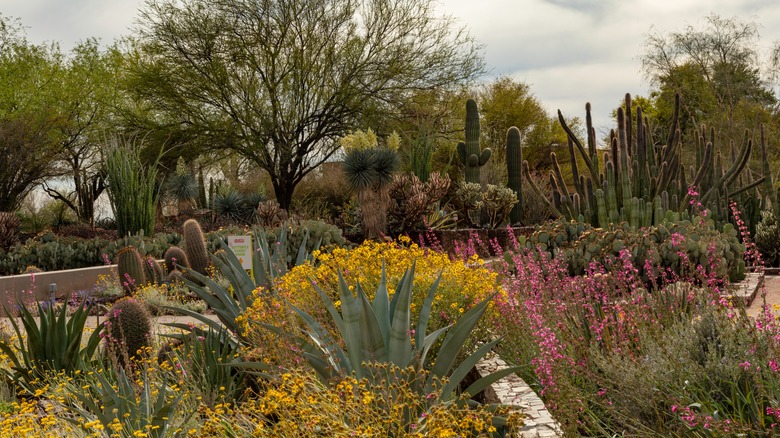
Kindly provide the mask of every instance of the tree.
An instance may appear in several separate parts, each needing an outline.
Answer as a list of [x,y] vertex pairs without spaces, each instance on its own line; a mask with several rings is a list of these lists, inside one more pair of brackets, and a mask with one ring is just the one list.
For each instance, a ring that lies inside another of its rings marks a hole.
[[118,91],[116,80],[119,54],[114,50],[100,51],[97,40],[91,39],[80,43],[74,48],[68,59],[63,61],[61,73],[57,79],[57,86],[55,90],[60,118],[61,150],[56,161],[63,175],[67,175],[73,186],[53,187],[44,181],[44,190],[53,198],[61,201],[76,213],[80,221],[89,224],[94,223],[94,203],[105,189],[105,176],[100,163],[100,145],[105,142],[105,137],[113,128],[110,120]]
[[54,95],[56,79],[60,73],[59,63],[61,56],[56,45],[34,45],[28,42],[18,23],[0,15],[0,211],[15,211],[24,198],[35,186],[55,173],[51,164],[59,152],[60,142],[59,128],[62,122]]
[[[683,105],[681,124],[684,133],[692,133],[692,128],[697,127],[703,123],[717,127],[721,143],[740,142],[745,129],[755,130],[760,122],[768,120],[776,111],[777,100],[769,84],[769,80],[778,76],[778,62],[761,63],[762,54],[757,49],[759,36],[756,23],[742,21],[736,18],[725,18],[712,14],[706,17],[705,26],[702,30],[690,25],[682,32],[673,32],[668,35],[652,34],[647,39],[645,52],[641,58],[644,72],[655,87],[650,96],[654,99],[659,124],[666,127],[671,119],[675,93],[681,93]],[[774,48],[772,53],[780,53],[780,44]]]
[[149,0],[140,18],[138,52],[131,69],[131,85],[136,97],[154,108],[154,115],[180,121],[179,125],[201,137],[214,138],[216,143],[235,150],[268,172],[279,205],[289,207],[293,190],[302,178],[339,150],[338,138],[359,127],[362,119],[391,112],[413,91],[458,86],[480,75],[484,67],[476,45],[463,29],[455,29],[452,18],[435,16],[435,0],[183,0]]

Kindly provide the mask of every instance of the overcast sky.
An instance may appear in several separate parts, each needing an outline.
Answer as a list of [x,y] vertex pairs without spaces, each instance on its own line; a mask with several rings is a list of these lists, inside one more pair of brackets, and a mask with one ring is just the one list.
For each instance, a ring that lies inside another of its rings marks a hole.
[[[703,18],[711,12],[724,17],[737,17],[758,23],[762,47],[766,53],[773,42],[780,40],[780,0],[440,0],[442,12],[455,16],[484,47],[485,59],[490,69],[487,80],[506,74],[530,84],[532,91],[551,113],[560,108],[566,116],[584,116],[584,104],[590,100],[594,111],[594,122],[601,133],[612,125],[608,115],[626,93],[645,95],[649,86],[641,75],[639,58],[649,32],[667,33],[684,30],[687,25],[704,24]],[[119,36],[129,34],[142,0],[0,0],[0,11],[3,15],[20,18],[32,42],[59,41],[65,51],[77,41],[90,37],[97,37],[107,44]]]

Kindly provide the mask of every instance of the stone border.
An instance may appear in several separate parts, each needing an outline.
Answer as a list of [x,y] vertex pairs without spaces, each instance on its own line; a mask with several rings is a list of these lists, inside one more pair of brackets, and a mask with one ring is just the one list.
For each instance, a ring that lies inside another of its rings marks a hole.
[[[502,404],[519,407],[524,415],[524,425],[519,432],[518,437],[527,438],[537,437],[542,438],[563,437],[559,424],[554,420],[542,401],[530,387],[517,374],[512,374],[503,378],[491,386]],[[510,367],[496,354],[491,353],[476,365],[477,372],[482,376]]]
[[732,298],[737,299],[742,301],[746,307],[750,306],[759,291],[763,287],[765,274],[762,272],[751,272],[746,274],[746,277],[742,281],[730,284],[727,291],[723,295]]

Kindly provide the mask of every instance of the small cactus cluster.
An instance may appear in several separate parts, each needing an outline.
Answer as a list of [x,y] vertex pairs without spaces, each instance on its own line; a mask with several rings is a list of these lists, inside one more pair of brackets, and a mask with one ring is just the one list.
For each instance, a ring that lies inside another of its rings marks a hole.
[[109,312],[108,318],[105,323],[106,335],[106,347],[112,357],[121,367],[127,367],[131,364],[143,359],[150,350],[152,339],[152,320],[149,311],[141,301],[128,297],[117,301]]
[[157,285],[161,284],[165,282],[165,274],[162,267],[154,257],[148,256],[146,258],[142,257],[137,249],[132,246],[127,246],[118,252],[116,258],[117,270],[120,282],[126,295],[131,295],[140,287],[149,283]]

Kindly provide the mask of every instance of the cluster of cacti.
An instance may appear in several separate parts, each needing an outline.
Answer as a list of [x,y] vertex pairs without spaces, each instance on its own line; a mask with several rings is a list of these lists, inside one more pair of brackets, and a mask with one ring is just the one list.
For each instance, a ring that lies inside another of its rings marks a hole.
[[183,248],[189,263],[190,268],[204,275],[208,275],[208,269],[211,264],[211,260],[207,248],[206,239],[198,222],[194,219],[190,219],[184,222],[182,229],[183,243]]
[[433,211],[439,208],[439,201],[446,196],[451,184],[449,176],[434,172],[429,175],[427,182],[423,182],[414,174],[400,174],[394,176],[389,188],[390,204],[388,211],[389,228],[392,235],[424,229],[428,226],[424,221]]
[[285,220],[286,222],[288,216],[286,210],[282,209],[276,200],[267,200],[269,201],[261,202],[257,207],[256,212],[256,216],[259,224],[264,227],[272,227],[281,225]]
[[116,302],[110,310],[105,325],[106,335],[106,347],[112,357],[121,367],[126,367],[144,357],[150,350],[152,339],[152,318],[144,303],[134,298],[125,298]]
[[[742,148],[735,155],[730,165],[726,165],[723,156],[713,143],[715,139],[713,130],[707,140],[705,128],[697,134],[696,164],[689,169],[684,168],[681,153],[681,134],[678,127],[680,100],[676,95],[672,125],[664,144],[650,137],[647,120],[638,107],[636,117],[636,132],[633,132],[630,95],[626,94],[625,109],[619,108],[617,112],[618,130],[610,132],[610,150],[601,156],[596,144],[596,135],[592,123],[590,104],[586,106],[587,149],[567,125],[559,110],[559,119],[568,136],[568,146],[573,178],[573,191],[570,191],[555,154],[551,155],[553,167],[550,176],[553,193],[552,200],[547,199],[548,206],[557,214],[571,220],[582,220],[601,227],[625,221],[636,227],[661,224],[668,211],[679,212],[687,210],[694,214],[697,207],[709,209],[719,223],[727,222],[728,208],[722,201],[757,187],[764,179],[739,183],[752,149],[752,140],[746,135]],[[579,168],[577,153],[586,166],[582,173]],[[544,196],[531,179],[527,178],[538,195]],[[523,161],[523,171],[528,174],[528,163]],[[697,193],[696,202],[691,202],[692,193]],[[603,169],[598,165],[603,160]]]
[[17,240],[17,230],[20,224],[18,217],[14,213],[6,212],[0,212],[0,248],[7,249],[11,247]]
[[153,284],[158,285],[163,284],[166,280],[166,275],[162,267],[158,261],[153,257],[146,257],[144,260],[144,268],[147,281]]
[[466,223],[471,227],[480,227],[495,228],[502,224],[518,201],[516,193],[510,188],[490,184],[486,185],[484,191],[479,183],[459,183],[455,193],[454,200],[459,212],[459,220]]
[[120,282],[126,295],[130,295],[138,288],[147,283],[146,269],[144,265],[144,260],[136,249],[132,246],[128,246],[119,251],[116,257],[117,270]]
[[[737,230],[730,224],[725,224],[722,232],[716,230],[714,221],[696,217],[693,221],[672,217],[672,213],[659,226],[650,226],[640,230],[626,222],[606,228],[596,228],[587,223],[555,221],[541,226],[527,239],[525,244],[527,249],[538,249],[549,254],[563,254],[571,275],[583,275],[593,263],[603,266],[616,266],[622,250],[627,250],[633,265],[646,282],[651,282],[664,271],[680,275],[684,269],[691,269],[684,262],[683,257],[695,265],[700,265],[706,274],[714,273],[721,278],[728,277],[733,281],[741,279],[745,274],[744,248],[737,238]],[[654,272],[647,272],[646,267],[653,267]]]
[[780,227],[778,224],[777,218],[772,211],[768,210],[761,211],[761,220],[758,224],[754,239],[757,248],[761,254],[765,266],[772,267],[778,266],[780,259]]
[[491,155],[491,151],[489,148],[481,149],[480,144],[480,127],[479,114],[476,102],[472,99],[468,99],[466,106],[465,142],[458,142],[457,147],[458,156],[465,169],[465,181],[468,183],[480,183],[480,168],[487,163]]
[[506,153],[506,159],[508,179],[507,187],[514,191],[517,199],[517,202],[512,209],[509,216],[510,224],[517,224],[521,221],[523,205],[522,190],[522,182],[523,178],[522,171],[522,166],[523,158],[520,132],[518,128],[513,126],[509,128],[507,132]]

